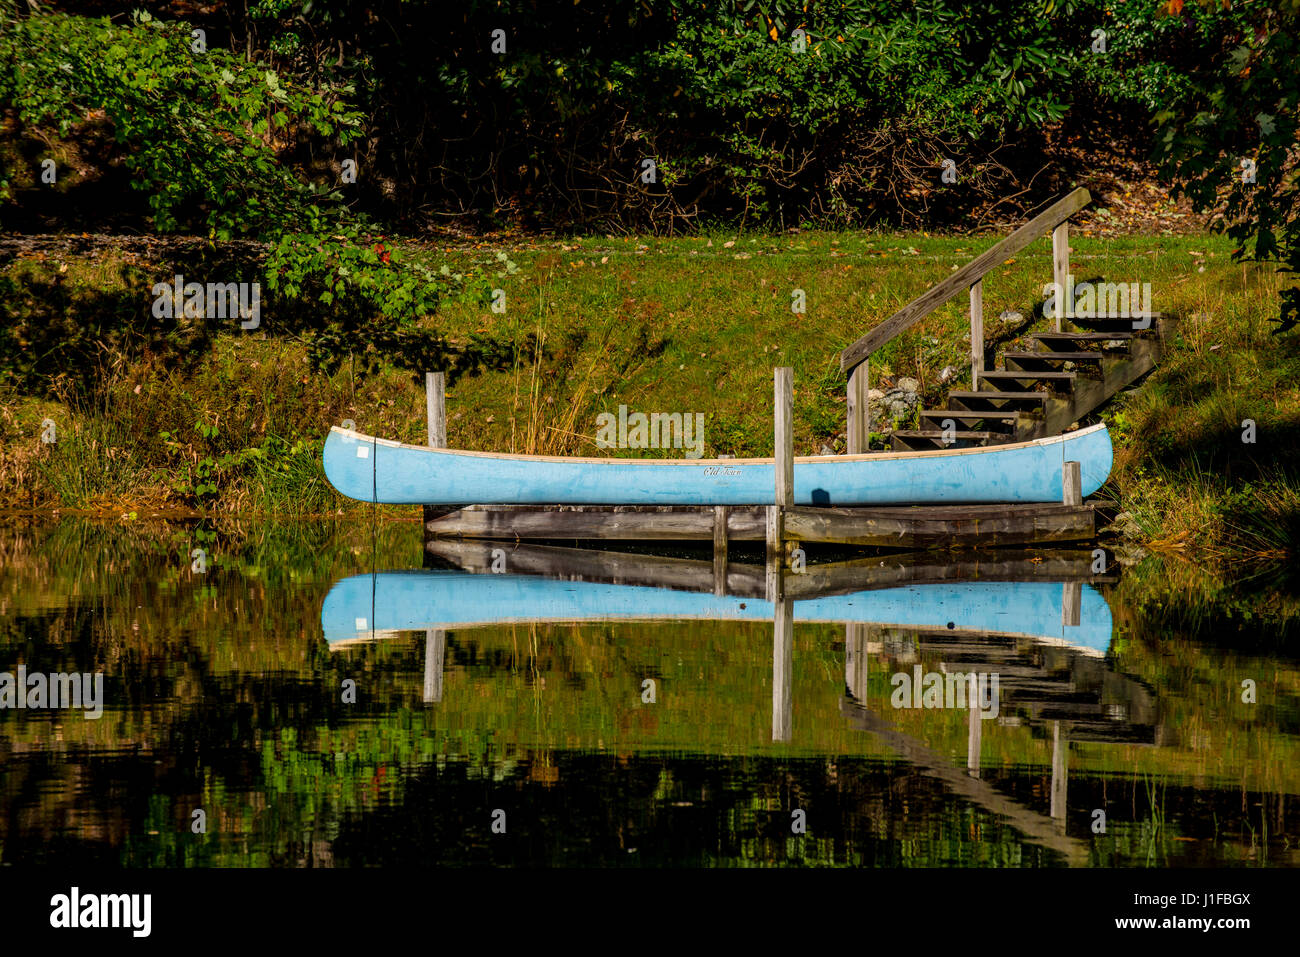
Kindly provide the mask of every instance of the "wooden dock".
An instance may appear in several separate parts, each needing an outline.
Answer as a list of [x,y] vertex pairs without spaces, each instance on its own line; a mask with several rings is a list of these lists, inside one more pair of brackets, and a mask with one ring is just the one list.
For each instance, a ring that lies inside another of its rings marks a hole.
[[[1092,540],[1096,529],[1095,510],[1091,503],[1067,504],[1046,503],[1019,505],[920,506],[838,508],[786,506],[783,540],[909,550],[944,547],[1039,545]],[[425,526],[430,537],[530,541],[578,540],[760,542],[767,539],[767,506],[732,507],[662,506],[472,506],[429,518]]]
[[[779,555],[802,543],[908,550],[981,546],[1036,546],[1092,540],[1096,530],[1094,505],[1082,501],[1079,461],[1061,463],[1061,503],[870,506],[794,506],[791,425],[792,370],[784,366],[774,370],[774,429],[776,460],[773,504],[738,506],[712,505],[510,505],[424,506],[425,537],[550,542],[591,540],[711,542],[724,563],[729,542],[765,542],[769,555]],[[436,448],[445,443],[443,378],[432,373],[429,377],[429,445]]]
[[[715,560],[724,563],[729,542],[766,542],[769,557],[789,552],[796,543],[821,543],[877,549],[921,549],[1056,545],[1094,540],[1097,526],[1093,504],[1082,502],[1079,462],[1060,462],[1063,497],[1059,503],[864,507],[797,506],[793,505],[792,369],[774,369],[773,423],[775,482],[770,503],[739,506],[523,505],[425,506],[426,538],[556,542],[594,540],[661,542],[713,541]],[[995,445],[1068,432],[1120,390],[1145,375],[1156,363],[1170,323],[1157,313],[1139,321],[1106,316],[1086,320],[1092,333],[1064,328],[1072,309],[1056,308],[1052,330],[1037,335],[1038,352],[1006,354],[1007,369],[986,371],[982,284],[985,274],[1032,242],[1051,234],[1054,278],[1058,291],[1070,288],[1068,220],[1092,200],[1088,191],[1078,188],[866,333],[841,353],[841,368],[847,375],[847,453],[866,454],[870,435],[868,357],[952,298],[969,290],[971,307],[971,392],[950,393],[951,408],[921,412],[921,429],[894,433],[894,448],[913,451]],[[444,376],[433,372],[426,376],[429,447],[446,447]]]

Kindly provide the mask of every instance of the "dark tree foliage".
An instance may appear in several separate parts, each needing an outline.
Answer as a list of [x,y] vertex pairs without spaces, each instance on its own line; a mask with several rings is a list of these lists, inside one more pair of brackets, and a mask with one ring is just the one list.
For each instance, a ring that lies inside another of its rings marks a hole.
[[[768,228],[798,225],[969,224],[971,210],[1006,197],[1029,208],[1071,184],[1052,171],[1043,143],[1109,108],[1124,128],[1088,130],[1100,150],[1117,135],[1145,141],[1178,189],[1207,209],[1220,202],[1245,254],[1295,263],[1296,5],[1172,0],[1013,0],[985,5],[943,0],[473,0],[455,5],[425,0],[249,0],[203,6],[157,3],[150,21],[121,12],[106,20],[48,14],[9,4],[0,103],[23,126],[71,134],[107,113],[155,228],[257,236],[274,244],[269,279],[283,295],[400,323],[429,314],[447,293],[482,295],[477,277],[450,277],[399,244],[377,259],[374,238],[383,230],[413,235],[434,227],[607,231],[692,229],[707,223]],[[193,27],[207,31],[208,54],[196,58],[187,45]],[[1235,181],[1244,158],[1255,162],[1256,189]],[[100,14],[103,4],[72,5],[66,11]],[[355,184],[340,181],[347,161],[359,171]],[[955,184],[940,180],[946,162],[958,173]]]

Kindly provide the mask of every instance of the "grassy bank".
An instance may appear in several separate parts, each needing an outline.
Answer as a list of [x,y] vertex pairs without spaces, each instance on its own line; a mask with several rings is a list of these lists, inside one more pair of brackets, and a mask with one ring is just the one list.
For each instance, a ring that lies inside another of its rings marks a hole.
[[[844,386],[837,355],[845,345],[986,247],[991,240],[914,234],[792,233],[777,236],[717,235],[677,239],[589,238],[506,246],[519,271],[499,279],[507,310],[450,304],[432,320],[457,342],[481,335],[521,349],[513,367],[463,376],[448,388],[448,440],[453,447],[553,454],[605,454],[595,444],[598,415],[626,404],[631,411],[704,412],[706,455],[770,453],[771,367],[794,367],[796,454],[844,449]],[[326,427],[351,418],[362,431],[418,443],[424,436],[422,389],[412,371],[347,362],[331,376],[311,370],[304,342],[277,337],[275,312],[266,310],[256,333],[219,333],[186,368],[148,355],[104,357],[102,389],[84,390],[72,370],[40,397],[9,387],[0,396],[0,504],[9,508],[70,508],[142,513],[176,508],[273,514],[332,512],[356,507],[327,487],[318,463]],[[1118,448],[1116,469],[1103,494],[1115,500],[1128,533],[1143,543],[1232,554],[1294,549],[1299,529],[1300,351],[1295,334],[1272,335],[1279,279],[1272,270],[1231,264],[1227,240],[1205,237],[1072,238],[1075,276],[1152,283],[1154,308],[1183,318],[1168,358],[1144,384],[1102,410]],[[965,298],[960,296],[872,358],[872,379],[914,377],[928,406],[969,377]],[[1043,242],[990,273],[984,284],[986,337],[999,348],[1042,328],[1031,312],[1051,274],[1049,247]],[[8,274],[28,287],[57,275],[69,298],[135,294],[116,262],[18,259]],[[449,264],[483,259],[482,247],[448,253]],[[55,422],[57,442],[41,443],[43,421]],[[545,346],[537,358],[522,358],[534,337]],[[1255,422],[1255,443],[1242,442],[1244,420]],[[796,289],[806,296],[806,313],[791,311]],[[953,383],[940,380],[949,365],[959,371]],[[1014,310],[1024,318],[1000,322],[999,314]]]

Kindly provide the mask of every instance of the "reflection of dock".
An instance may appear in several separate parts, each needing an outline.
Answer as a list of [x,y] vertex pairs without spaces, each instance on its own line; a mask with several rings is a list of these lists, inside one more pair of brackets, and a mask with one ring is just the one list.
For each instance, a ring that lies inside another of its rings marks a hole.
[[[480,575],[497,570],[554,579],[654,587],[758,598],[767,596],[768,570],[762,565],[673,557],[547,545],[434,539],[426,542],[426,556]],[[802,574],[785,573],[785,592],[794,600],[904,585],[964,581],[1052,581],[1064,584],[1116,582],[1117,572],[1095,573],[1093,552],[1084,550],[1055,549],[1038,553],[1016,550],[1000,550],[954,554],[935,552],[890,554],[846,561],[810,564]]]
[[[846,627],[845,683],[849,693],[841,701],[841,713],[857,728],[871,732],[921,773],[939,780],[953,793],[1006,820],[1029,840],[1062,854],[1071,865],[1088,862],[1087,844],[1066,834],[1069,741],[1154,744],[1157,719],[1155,703],[1149,690],[1138,681],[1110,670],[1104,659],[1080,649],[1014,636],[972,631],[907,631],[849,623]],[[996,724],[1037,726],[1052,741],[1048,816],[1026,806],[981,781],[983,724],[978,708],[969,708],[966,763],[964,769],[888,721],[892,708],[880,704],[878,713],[868,705],[867,681],[872,659],[891,674],[923,661],[943,674],[996,674],[999,678],[999,713]]]
[[[999,792],[978,777],[978,745],[976,749],[974,768],[963,769],[915,738],[898,730],[887,721],[851,699],[845,698],[840,711],[858,729],[871,732],[923,775],[937,779],[951,791],[974,805],[1003,818],[1029,840],[1062,854],[1071,865],[1087,863],[1089,849],[1083,842],[1066,834],[1064,827],[1064,798],[1065,766],[1062,758],[1059,767],[1056,758],[1059,748],[1054,752],[1051,814],[1044,815]],[[979,741],[979,712],[972,711],[972,741]]]
[[[864,703],[866,663],[871,658],[894,670],[924,660],[946,672],[997,674],[1010,707],[1002,721],[1039,727],[1065,722],[1074,740],[1146,743],[1154,741],[1154,706],[1148,691],[1135,681],[1111,672],[1104,658],[1111,639],[1110,609],[1092,583],[1115,580],[1116,574],[1095,574],[1094,552],[1062,550],[1036,554],[1004,550],[944,555],[932,552],[815,564],[798,574],[775,562],[764,566],[555,546],[465,541],[428,541],[426,563],[462,569],[375,573],[339,581],[322,606],[322,625],[334,648],[423,629],[429,637],[425,700],[439,701],[445,630],[529,621],[773,620],[776,628],[774,691],[783,686],[794,622],[844,622],[847,687]],[[774,715],[778,741],[788,738],[789,715]],[[774,703],[778,713],[785,710],[784,692]]]

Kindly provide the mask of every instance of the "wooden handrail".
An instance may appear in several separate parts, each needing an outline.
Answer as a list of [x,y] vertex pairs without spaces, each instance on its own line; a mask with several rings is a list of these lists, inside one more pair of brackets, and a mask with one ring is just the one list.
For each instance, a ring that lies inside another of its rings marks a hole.
[[1085,188],[1078,188],[1055,203],[1049,208],[915,299],[841,352],[841,371],[850,372],[873,353],[959,293],[980,281],[984,275],[1034,241],[1050,232],[1091,202],[1091,196]]

